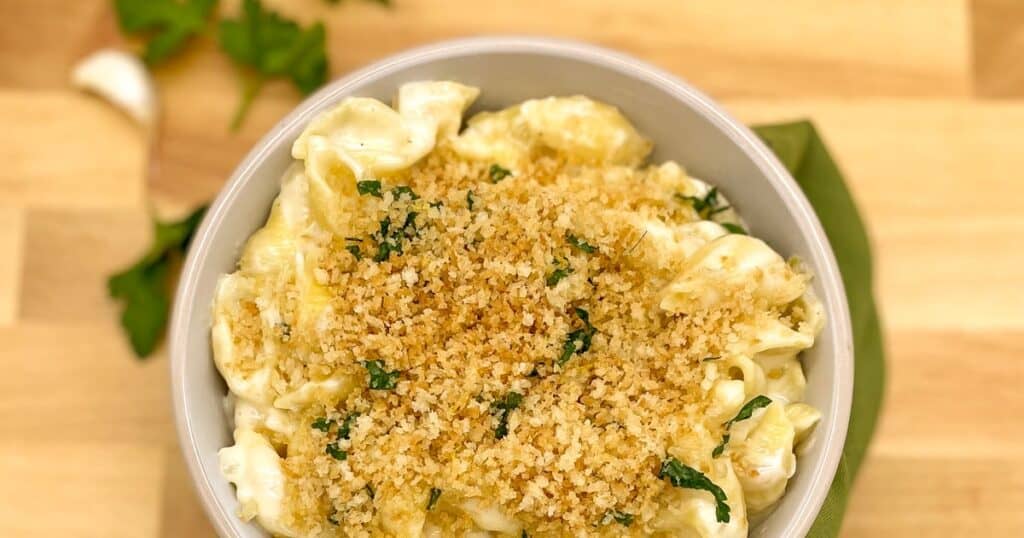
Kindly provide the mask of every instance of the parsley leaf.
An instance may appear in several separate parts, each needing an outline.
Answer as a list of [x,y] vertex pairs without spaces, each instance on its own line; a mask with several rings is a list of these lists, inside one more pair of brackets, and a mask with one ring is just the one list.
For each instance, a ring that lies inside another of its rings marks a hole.
[[380,198],[382,197],[381,188],[381,182],[377,180],[366,180],[364,181],[358,181],[356,184],[358,193],[361,195],[369,195]]
[[705,475],[697,470],[684,464],[672,457],[668,457],[663,462],[658,475],[659,478],[668,478],[671,484],[676,487],[709,491],[716,501],[716,520],[720,523],[728,523],[730,519],[730,510],[725,492]]
[[401,198],[403,194],[407,194],[411,200],[416,200],[420,197],[408,186],[404,185],[400,185],[393,188],[391,191],[396,201]]
[[362,259],[362,254],[360,249],[358,245],[354,244],[350,244],[344,248],[353,255],[357,262]]
[[575,270],[569,265],[567,260],[556,260],[553,261],[554,268],[552,272],[547,276],[545,280],[547,287],[554,287],[563,279],[567,277]]
[[171,270],[176,261],[183,257],[188,245],[206,210],[204,205],[182,220],[175,222],[162,222],[155,219],[153,223],[154,235],[153,244],[144,256],[132,266],[113,275],[107,281],[109,296],[124,303],[121,319],[121,324],[137,357],[144,358],[153,352],[167,322],[170,305]]
[[346,440],[350,438],[351,430],[353,424],[355,420],[359,417],[359,413],[355,412],[348,414],[342,423],[339,427],[338,434],[338,439],[342,439]]
[[400,375],[400,371],[388,371],[384,369],[384,362],[380,360],[366,361],[364,365],[369,374],[369,388],[376,390],[392,390],[397,386],[397,382]]
[[601,520],[601,524],[605,525],[609,524],[613,521],[617,522],[622,525],[627,527],[631,526],[634,521],[634,515],[632,514],[615,510],[609,510]]
[[347,459],[347,452],[340,449],[336,443],[331,443],[326,446],[325,452],[331,456],[335,459],[339,461],[343,461]]
[[511,171],[497,164],[492,164],[489,170],[490,179],[492,183],[497,183],[508,177],[512,175]]
[[474,197],[474,193],[472,190],[468,190],[466,196],[466,200],[468,209],[471,211],[474,209],[474,204],[475,202]]
[[730,427],[733,423],[751,418],[752,415],[755,410],[768,406],[772,401],[771,399],[763,395],[759,395],[748,402],[740,409],[735,417],[724,424],[726,428]]
[[142,58],[147,65],[153,66],[167,59],[180,50],[190,38],[201,32],[206,24],[207,19],[218,0],[115,0],[114,6],[121,30],[126,33],[145,33],[149,37]]
[[719,206],[717,187],[712,187],[703,197],[687,196],[677,193],[674,196],[676,199],[690,204],[694,210],[702,220],[708,220],[714,215],[730,208],[730,206]]
[[523,395],[517,392],[511,391],[503,399],[495,401],[491,405],[492,412],[498,420],[498,424],[495,430],[495,437],[500,440],[508,435],[508,419],[510,412],[519,407],[523,399]]
[[437,488],[431,488],[428,503],[426,507],[426,511],[432,511],[435,507],[441,495],[442,490]]
[[574,330],[569,333],[563,346],[562,352],[557,361],[558,366],[563,366],[569,361],[573,354],[581,354],[587,351],[591,346],[593,337],[598,330],[589,322],[589,313],[585,310],[577,307],[573,309],[577,315],[584,323],[584,327],[579,329]]
[[747,231],[741,226],[733,223],[725,222],[718,223],[729,232],[733,234],[747,235]]
[[332,421],[324,417],[319,417],[312,422],[311,427],[315,429],[319,430],[325,433],[329,431]]
[[717,458],[722,455],[730,439],[730,435],[728,431],[731,427],[733,423],[744,420],[749,419],[755,410],[768,406],[772,400],[763,395],[759,395],[748,402],[740,409],[735,417],[724,424],[726,431],[720,444],[716,446],[712,453],[712,458]]
[[267,79],[282,77],[289,78],[303,94],[309,94],[326,81],[328,66],[325,48],[325,26],[319,22],[305,29],[274,12],[264,9],[260,0],[245,0],[240,18],[233,20],[223,20],[220,24],[220,46],[234,62],[251,69],[254,73],[248,76],[242,98],[231,125],[233,131],[240,127],[250,105]]
[[597,251],[596,247],[588,243],[584,240],[579,239],[578,237],[570,233],[566,233],[566,238],[567,242],[575,248],[586,253],[593,253]]

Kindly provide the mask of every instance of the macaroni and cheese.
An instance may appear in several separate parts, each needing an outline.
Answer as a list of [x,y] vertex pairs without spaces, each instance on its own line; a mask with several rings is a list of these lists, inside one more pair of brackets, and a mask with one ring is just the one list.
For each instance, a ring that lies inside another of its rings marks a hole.
[[220,277],[213,307],[212,343],[216,365],[227,383],[235,444],[220,451],[222,473],[235,485],[242,519],[253,519],[273,535],[289,537],[358,536],[436,537],[645,536],[746,537],[749,516],[771,509],[797,467],[793,448],[812,430],[821,413],[802,402],[805,380],[798,354],[812,345],[825,320],[804,268],[749,234],[724,194],[673,163],[643,165],[652,145],[614,107],[580,96],[543,98],[461,120],[479,90],[452,82],[413,82],[400,87],[393,107],[373,99],[350,97],[312,121],[293,146],[294,163],[285,174],[266,225],[249,238],[235,272]]

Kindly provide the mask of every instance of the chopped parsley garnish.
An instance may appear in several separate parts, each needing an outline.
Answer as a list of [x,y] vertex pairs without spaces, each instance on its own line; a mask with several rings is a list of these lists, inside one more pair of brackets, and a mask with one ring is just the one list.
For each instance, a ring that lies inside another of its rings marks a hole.
[[751,418],[752,415],[755,410],[768,406],[772,401],[771,399],[763,395],[759,395],[748,402],[740,409],[735,417],[723,425],[727,428],[730,427],[733,423]]
[[670,483],[675,487],[710,491],[716,502],[716,520],[720,523],[728,523],[730,519],[730,510],[725,492],[705,475],[697,470],[684,464],[675,458],[669,457],[663,461],[658,476],[660,478],[668,478]]
[[444,203],[441,201],[434,201],[427,204],[432,208],[439,209],[443,207]]
[[353,244],[351,245],[347,245],[344,249],[352,254],[356,261],[360,261],[362,258],[362,254],[358,245]]
[[333,525],[338,526],[341,524],[337,518],[337,513],[336,511],[327,517],[327,521]]
[[495,401],[491,405],[492,412],[498,420],[498,424],[495,430],[495,437],[500,440],[508,435],[508,419],[510,412],[519,407],[523,399],[523,395],[517,392],[511,391],[503,399]]
[[369,388],[375,390],[392,390],[397,386],[397,382],[400,375],[400,371],[389,371],[385,370],[383,361],[379,360],[365,361],[364,366],[368,372],[369,376]]
[[497,183],[501,181],[511,175],[513,175],[511,171],[497,164],[492,164],[489,170],[489,175],[492,183]]
[[743,227],[733,223],[726,222],[718,223],[729,232],[733,234],[747,235],[747,231]]
[[216,5],[217,0],[115,0],[114,7],[121,30],[127,33],[140,33],[146,35],[148,40],[142,57],[146,64],[151,66],[160,63],[178,52],[192,37],[201,33],[207,23],[207,18]]
[[724,452],[725,448],[729,441],[731,436],[728,433],[723,436],[722,440],[719,445],[714,448],[712,452],[712,457],[717,458],[721,456]]
[[707,362],[719,360],[723,357],[719,356],[709,356],[702,359],[701,358],[701,362]]
[[681,201],[689,203],[702,220],[708,220],[714,215],[730,208],[730,206],[719,206],[717,187],[712,187],[703,197],[687,196],[677,193],[674,197]]
[[601,524],[605,525],[609,524],[613,521],[617,522],[622,525],[627,527],[631,526],[634,520],[634,515],[630,513],[622,512],[615,510],[609,510],[601,520]]
[[386,217],[379,222],[379,232],[375,235],[378,242],[378,250],[372,259],[376,262],[381,262],[385,261],[390,257],[391,253],[396,253],[400,255],[403,253],[402,240],[411,238],[417,235],[418,232],[415,221],[418,213],[414,211],[410,211],[406,216],[401,227],[392,227],[392,222],[390,217]]
[[562,352],[557,361],[558,366],[564,366],[571,358],[573,354],[581,354],[587,351],[591,346],[593,337],[598,330],[590,323],[589,314],[586,310],[577,307],[573,309],[577,315],[584,324],[583,328],[573,330],[569,333],[563,346]]
[[553,261],[554,268],[551,273],[548,274],[545,280],[547,287],[554,287],[563,279],[567,277],[575,270],[569,265],[567,260],[556,260]]
[[375,492],[371,485],[367,484],[364,488],[371,500],[375,498]]
[[435,508],[440,497],[442,493],[442,490],[437,488],[431,488],[427,505],[425,510],[431,511]]
[[331,420],[324,417],[320,417],[312,422],[311,427],[326,433],[328,432],[332,424]]
[[358,417],[360,413],[354,412],[349,414],[348,414],[340,426],[338,432],[338,439],[342,439],[346,440],[350,438],[351,430],[352,426],[354,422]]
[[754,411],[767,406],[772,402],[770,398],[762,395],[759,395],[748,402],[740,409],[735,417],[724,424],[726,431],[720,444],[713,450],[712,454],[713,458],[721,457],[730,439],[730,435],[728,431],[734,423],[751,418]]
[[410,187],[405,185],[404,185],[394,187],[391,191],[394,198],[397,200],[401,198],[403,194],[407,194],[411,200],[416,200],[420,198]]
[[474,193],[472,190],[468,190],[466,196],[466,201],[468,209],[471,211],[474,209],[474,204],[475,202],[474,197]]
[[[247,68],[242,99],[232,121],[231,127],[234,131],[240,126],[253,100],[266,81],[275,78],[288,78],[304,94],[310,94],[327,80],[328,64],[325,46],[325,27],[321,21],[304,28],[273,11],[265,9],[259,0],[245,0],[239,18],[221,20],[219,32],[220,48],[237,64]],[[167,4],[178,3],[167,0]]]
[[325,452],[331,456],[335,459],[339,461],[343,461],[347,459],[347,452],[340,449],[336,443],[331,443],[326,446]]
[[583,252],[588,253],[593,253],[597,251],[597,247],[594,246],[588,243],[584,240],[579,239],[578,237],[570,233],[566,233],[566,238],[567,242],[575,248]]
[[379,180],[364,180],[356,183],[358,193],[361,195],[368,195],[380,198],[382,198],[381,183]]

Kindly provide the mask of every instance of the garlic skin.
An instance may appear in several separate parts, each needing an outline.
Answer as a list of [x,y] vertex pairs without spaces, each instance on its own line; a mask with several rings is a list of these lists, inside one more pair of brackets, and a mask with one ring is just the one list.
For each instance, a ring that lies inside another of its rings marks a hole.
[[114,49],[103,49],[92,54],[78,62],[72,70],[71,81],[75,87],[95,94],[103,98],[128,115],[143,127],[150,129],[156,124],[158,109],[156,88],[151,76],[142,61],[134,55]]

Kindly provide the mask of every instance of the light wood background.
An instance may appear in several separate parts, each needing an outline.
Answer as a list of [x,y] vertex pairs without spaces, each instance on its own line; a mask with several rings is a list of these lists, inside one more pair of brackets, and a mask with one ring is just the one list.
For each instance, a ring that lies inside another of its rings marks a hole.
[[[966,537],[1024,536],[1024,268],[1024,3],[1019,0],[693,1],[671,0],[397,0],[393,11],[353,0],[331,9],[323,0],[269,1],[303,20],[326,19],[334,75],[415,44],[470,34],[521,33],[574,37],[627,51],[679,74],[719,99],[743,120],[764,121],[809,116],[816,121],[841,162],[873,234],[889,364],[889,384],[878,434],[853,496],[844,537],[957,536]],[[107,0],[0,0],[0,377],[0,536],[176,537],[213,535],[195,499],[178,453],[170,413],[167,364],[163,351],[146,362],[135,361],[116,325],[117,307],[104,295],[104,277],[135,258],[148,243],[147,199],[163,211],[181,211],[214,195],[236,162],[265,130],[299,101],[286,84],[271,85],[257,101],[245,129],[234,137],[225,131],[239,92],[233,68],[206,37],[157,73],[166,114],[163,143],[155,156],[161,172],[146,185],[146,143],[139,129],[106,105],[67,87],[71,63],[97,47],[120,43]]]

